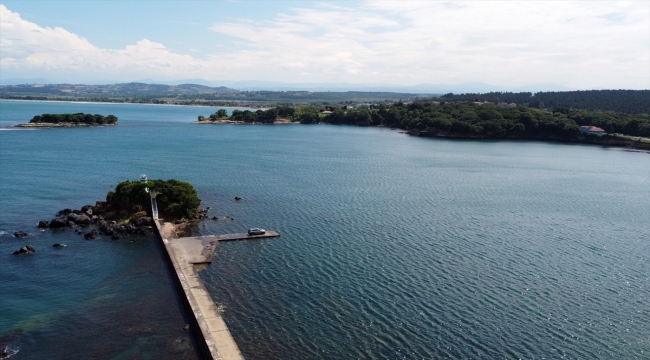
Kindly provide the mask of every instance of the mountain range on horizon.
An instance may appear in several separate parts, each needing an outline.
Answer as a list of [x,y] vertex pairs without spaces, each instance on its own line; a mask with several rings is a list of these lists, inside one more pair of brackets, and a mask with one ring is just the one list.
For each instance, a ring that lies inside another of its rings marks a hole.
[[[352,91],[375,92],[388,92],[418,94],[475,93],[498,92],[526,92],[553,91],[571,91],[576,89],[557,84],[547,83],[542,83],[519,86],[513,86],[493,85],[480,82],[471,82],[455,84],[420,84],[408,86],[400,85],[378,84],[328,83],[289,83],[273,81],[251,80],[232,81],[234,80],[214,81],[202,79],[187,79],[168,81],[159,81],[151,79],[139,79],[133,82],[150,84],[171,85],[193,84],[214,87],[223,87],[243,91],[282,91],[343,92]],[[129,81],[117,82],[113,80],[99,80],[80,82],[68,82],[44,78],[12,78],[0,79],[0,85],[41,84],[60,84],[67,83],[72,84],[99,85],[129,83]]]

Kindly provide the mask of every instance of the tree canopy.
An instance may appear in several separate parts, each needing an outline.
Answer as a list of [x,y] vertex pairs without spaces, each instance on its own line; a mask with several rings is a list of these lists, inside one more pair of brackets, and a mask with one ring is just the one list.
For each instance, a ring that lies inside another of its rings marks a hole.
[[168,180],[149,180],[146,182],[128,180],[117,184],[116,189],[108,193],[106,199],[109,209],[114,210],[125,210],[131,213],[144,210],[151,215],[150,194],[145,191],[145,188],[156,194],[158,209],[162,217],[170,216],[173,218],[193,218],[197,215],[200,202],[196,191],[190,183],[180,181],[173,179]]
[[[648,114],[632,114],[610,111],[593,111],[565,106],[558,106],[551,110],[533,108],[524,105],[508,106],[491,103],[479,103],[472,101],[439,102],[426,100],[407,103],[398,102],[392,105],[373,105],[347,110],[341,108],[329,106],[322,108],[307,106],[297,108],[277,107],[264,111],[234,110],[229,120],[253,123],[272,123],[279,117],[284,116],[304,124],[323,123],[368,126],[387,126],[410,130],[415,129],[436,131],[454,135],[487,138],[554,138],[571,139],[581,135],[580,126],[590,125],[600,127],[608,133],[619,133],[646,137],[650,136],[650,119]],[[324,108],[332,113],[323,114]]]
[[68,113],[64,114],[44,114],[35,116],[28,122],[33,123],[51,123],[55,124],[60,123],[73,123],[77,124],[100,125],[117,124],[118,120],[114,115],[105,116],[98,114],[75,113],[75,114]]

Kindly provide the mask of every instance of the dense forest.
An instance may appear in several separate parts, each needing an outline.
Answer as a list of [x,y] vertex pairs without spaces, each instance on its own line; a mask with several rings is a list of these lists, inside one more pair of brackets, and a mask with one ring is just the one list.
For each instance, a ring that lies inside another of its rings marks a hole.
[[[444,102],[420,101],[407,104],[400,102],[390,106],[384,104],[350,110],[329,106],[323,108],[301,107],[296,109],[283,107],[274,108],[266,111],[259,110],[254,112],[235,110],[229,118],[225,116],[225,110],[219,113],[230,120],[252,123],[273,123],[277,117],[284,117],[303,124],[318,123],[342,124],[368,126],[385,126],[411,130],[420,130],[435,131],[452,136],[482,138],[536,138],[575,139],[581,136],[580,127],[588,125],[600,127],[608,133],[619,133],[639,136],[650,137],[650,117],[646,114],[633,115],[608,111],[607,112],[558,107],[550,111],[522,106],[506,106],[488,103],[484,104],[477,104],[473,102]],[[329,111],[324,115],[325,110]]]
[[589,90],[584,91],[544,92],[533,93],[527,92],[516,93],[506,92],[493,92],[482,94],[454,94],[450,93],[439,97],[445,101],[486,101],[494,103],[509,103],[524,104],[530,107],[551,109],[561,107],[584,109],[595,111],[612,111],[633,114],[650,113],[650,90]]
[[96,115],[80,113],[76,113],[74,114],[46,114],[34,116],[29,122],[32,123],[49,123],[53,124],[64,123],[82,124],[93,125],[110,125],[117,124],[118,120],[117,116],[111,115],[106,116],[95,114]]

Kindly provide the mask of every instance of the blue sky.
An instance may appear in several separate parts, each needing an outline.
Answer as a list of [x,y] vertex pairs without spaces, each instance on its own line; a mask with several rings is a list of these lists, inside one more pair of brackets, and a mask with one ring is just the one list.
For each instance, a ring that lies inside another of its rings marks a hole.
[[23,19],[37,24],[43,27],[60,27],[86,38],[97,47],[116,49],[122,48],[127,44],[133,44],[144,38],[159,43],[180,52],[198,52],[198,56],[214,53],[215,45],[227,42],[228,38],[208,30],[212,24],[224,21],[235,21],[242,18],[263,22],[276,13],[288,11],[300,2],[294,1],[150,1],[144,0],[136,1],[45,1],[21,0],[19,1],[2,1],[10,10],[19,13]]
[[70,82],[90,82],[98,80],[132,81],[142,79],[165,81],[199,78],[207,80],[257,80],[296,83],[338,83],[403,85],[478,82],[514,86],[538,83],[552,83],[578,89],[599,88],[650,89],[650,2],[646,1],[330,1],[50,1],[0,1],[0,78],[45,78]]

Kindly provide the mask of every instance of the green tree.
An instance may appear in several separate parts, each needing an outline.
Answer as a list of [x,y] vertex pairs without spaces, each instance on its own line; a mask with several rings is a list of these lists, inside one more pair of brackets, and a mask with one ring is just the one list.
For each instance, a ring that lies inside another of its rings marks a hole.
[[224,118],[228,116],[227,113],[228,112],[224,109],[220,109],[216,112],[216,116],[219,118]]
[[145,191],[145,187],[156,194],[158,209],[162,217],[182,218],[180,217],[191,218],[196,216],[200,202],[196,191],[190,183],[180,181],[173,179],[168,180],[150,180],[146,182],[136,181],[128,181],[120,182],[116,187],[115,191],[107,194],[107,199],[108,208],[112,210],[125,210],[130,213],[134,213],[139,209],[146,209],[147,213],[151,215],[150,195]]

